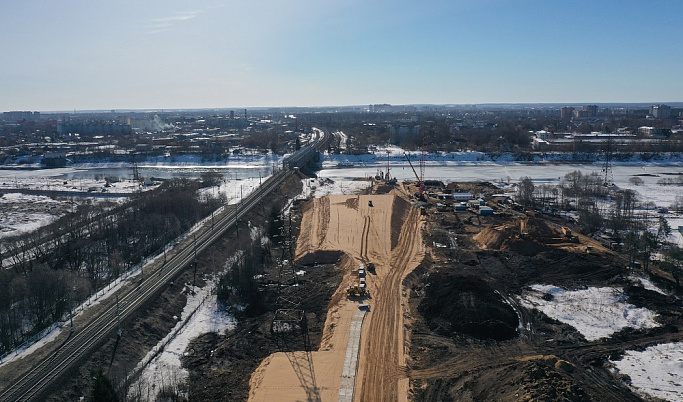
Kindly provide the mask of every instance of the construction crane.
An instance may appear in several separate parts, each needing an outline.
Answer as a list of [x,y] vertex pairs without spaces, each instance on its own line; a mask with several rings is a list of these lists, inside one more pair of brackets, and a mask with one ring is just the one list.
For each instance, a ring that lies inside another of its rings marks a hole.
[[[413,165],[412,164],[410,159],[407,153],[404,153],[405,156],[411,168],[414,173],[418,183],[419,189],[419,197],[421,200],[424,199],[424,180],[417,173]],[[421,168],[421,173],[423,173],[423,171]]]

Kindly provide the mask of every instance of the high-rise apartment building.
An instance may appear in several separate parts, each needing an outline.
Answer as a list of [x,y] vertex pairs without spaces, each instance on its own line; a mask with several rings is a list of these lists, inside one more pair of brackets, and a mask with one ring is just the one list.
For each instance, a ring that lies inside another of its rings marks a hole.
[[572,107],[562,107],[561,110],[561,119],[565,119],[568,120],[572,117],[574,110],[574,108]]
[[654,105],[650,106],[650,112],[649,114],[655,118],[659,118],[663,119],[670,118],[671,110],[672,109],[668,106],[659,104],[661,105]]

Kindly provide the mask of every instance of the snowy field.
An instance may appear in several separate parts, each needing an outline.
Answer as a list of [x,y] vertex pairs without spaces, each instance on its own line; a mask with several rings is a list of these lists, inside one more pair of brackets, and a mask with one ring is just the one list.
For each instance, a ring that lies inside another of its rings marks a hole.
[[[125,182],[111,183],[110,187],[104,187],[107,182],[100,180],[70,180],[75,186],[65,185],[64,179],[53,179],[43,178],[39,180],[29,177],[23,177],[12,181],[12,185],[4,188],[16,188],[37,190],[76,191],[83,189],[87,192],[89,188],[97,188],[92,197],[58,197],[54,198],[42,195],[30,195],[18,193],[7,193],[0,197],[0,238],[30,232],[48,224],[72,210],[75,204],[104,201],[125,202],[126,198],[102,198],[97,196],[101,189],[106,188],[111,193],[131,193],[139,188],[139,184],[129,181]],[[236,204],[244,197],[248,196],[267,176],[261,178],[234,179],[236,180],[223,179],[220,185],[203,189],[200,191],[216,196],[223,193],[229,204]],[[2,192],[3,177],[0,176],[0,195]],[[147,191],[155,186],[151,186],[142,188]]]
[[[585,337],[588,341],[592,341],[608,337],[624,328],[652,328],[660,325],[655,321],[656,314],[648,309],[637,307],[626,302],[626,297],[620,288],[608,287],[590,287],[585,289],[570,291],[551,285],[532,285],[531,290],[525,293],[520,297],[521,303],[528,308],[535,308],[552,318],[572,326]],[[547,294],[552,295],[552,300],[546,300],[542,297]]]
[[630,385],[638,394],[670,401],[683,401],[683,341],[674,343],[654,345],[642,351],[627,351],[621,360],[611,362],[615,368],[615,373],[628,375],[630,379]]
[[17,193],[8,193],[0,197],[0,238],[7,236],[30,232],[40,227],[47,225],[53,221],[58,217],[66,213],[71,207],[68,202],[58,201],[46,196],[32,195],[28,195]]
[[[557,184],[568,173],[578,169],[585,174],[593,172],[601,173],[602,163],[559,163],[559,156],[550,156],[535,163],[522,163],[513,161],[509,155],[504,155],[494,161],[484,153],[477,152],[427,153],[425,178],[446,181],[486,181],[503,184],[516,183],[520,177],[529,176],[536,183]],[[86,191],[93,189],[93,193],[100,192],[105,189],[109,192],[128,193],[138,190],[138,184],[128,179],[132,178],[132,165],[123,163],[97,164],[93,163],[57,169],[17,170],[0,170],[0,188],[28,188],[41,190]],[[224,192],[231,201],[246,195],[244,187],[253,185],[255,179],[263,180],[279,167],[281,157],[270,155],[239,155],[220,162],[202,162],[198,156],[188,155],[180,157],[158,158],[141,163],[138,167],[141,176],[167,178],[175,177],[198,178],[203,172],[212,171],[219,173],[224,181],[220,189],[210,190]],[[387,168],[386,155],[389,150],[390,161],[389,166],[391,175],[401,180],[414,180],[414,174],[404,155],[404,151],[396,147],[379,147],[373,154],[361,155],[324,155],[323,168],[317,175],[321,178],[329,178],[336,183],[335,193],[353,193],[357,187],[366,185],[351,179],[370,177]],[[663,178],[674,178],[683,173],[683,157],[675,156],[669,159],[646,163],[638,161],[615,163],[613,167],[614,182],[618,188],[637,190],[641,198],[655,203],[657,207],[669,207],[677,196],[683,192],[680,187],[658,185],[657,181]],[[45,215],[27,215],[13,218],[0,215],[0,225],[14,227],[24,221],[28,224],[25,231],[47,222]],[[665,216],[674,230],[671,240],[683,245],[683,236],[675,229],[683,223],[683,216],[668,212]],[[106,188],[104,177],[117,177],[122,180]],[[421,154],[412,151],[410,157],[417,170]],[[643,180],[643,185],[634,185],[628,181],[635,175]],[[239,195],[237,185],[241,185],[243,194]]]
[[[516,184],[521,177],[530,177],[535,184],[559,184],[566,174],[579,170],[584,174],[597,173],[602,175],[603,166],[601,162],[587,163],[560,163],[556,160],[536,163],[523,163],[506,160],[491,161],[485,154],[477,152],[463,152],[447,154],[429,154],[425,164],[425,179],[447,182],[464,182],[485,181],[499,185],[501,192],[515,190],[509,184]],[[678,177],[683,174],[683,156],[677,156],[668,161],[650,162],[628,162],[614,163],[612,168],[614,183],[617,189],[630,189],[636,191],[643,202],[652,202],[658,207],[670,208],[677,195],[683,195],[683,188],[677,186],[656,184],[661,179]],[[378,148],[374,155],[324,155],[323,168],[317,176],[337,181],[348,180],[359,177],[373,177],[380,171],[385,172],[387,167],[386,150],[390,151],[389,167],[391,176],[403,180],[415,180],[415,174],[406,159],[402,150],[394,147]],[[676,230],[679,225],[683,225],[683,215],[670,212],[660,215],[666,218],[673,230],[671,241],[683,246],[683,236]],[[420,153],[412,152],[410,157],[414,167],[419,172]],[[634,175],[643,180],[643,185],[634,185],[629,181]]]

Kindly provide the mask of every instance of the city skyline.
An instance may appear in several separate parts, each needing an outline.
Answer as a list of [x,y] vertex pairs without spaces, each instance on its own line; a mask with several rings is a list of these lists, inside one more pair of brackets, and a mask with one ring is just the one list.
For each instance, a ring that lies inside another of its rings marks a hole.
[[5,60],[0,65],[0,110],[147,109],[172,109],[288,106],[292,107],[375,104],[592,103],[679,103],[683,84],[678,78],[682,57],[676,43],[683,30],[677,19],[683,9],[681,2],[665,1],[649,4],[633,1],[563,2],[487,0],[429,1],[420,3],[380,1],[370,3],[352,0],[324,4],[308,0],[286,3],[269,0],[228,4],[214,0],[192,2],[152,0],[143,3],[126,0],[115,4],[77,0],[66,4],[32,0],[0,4],[3,21],[0,34],[5,39]]

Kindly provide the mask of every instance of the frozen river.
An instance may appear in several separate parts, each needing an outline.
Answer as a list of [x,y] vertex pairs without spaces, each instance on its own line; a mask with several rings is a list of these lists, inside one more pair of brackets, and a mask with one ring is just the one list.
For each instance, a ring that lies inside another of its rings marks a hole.
[[[425,180],[441,180],[445,182],[467,182],[476,181],[505,182],[515,183],[522,177],[527,176],[536,182],[557,182],[567,174],[579,169],[584,174],[593,173],[604,174],[602,164],[535,163],[476,163],[460,164],[428,162],[425,167]],[[615,185],[627,184],[630,178],[637,175],[641,177],[645,183],[651,182],[656,183],[661,177],[675,177],[683,174],[683,164],[671,165],[658,165],[650,164],[637,166],[630,164],[628,165],[613,165],[612,170]],[[343,179],[372,176],[376,175],[378,170],[386,171],[386,163],[349,167],[339,167],[335,163],[325,162],[319,175],[325,177]],[[390,174],[400,180],[413,180],[415,176],[409,164],[405,163],[392,163],[390,167]],[[412,164],[418,169],[417,162]]]
[[[425,167],[425,179],[440,180],[446,182],[484,181],[513,184],[526,175],[538,184],[546,183],[556,184],[568,173],[578,170],[585,174],[594,173],[603,174],[603,163],[529,163],[477,161],[457,161],[446,158],[442,160],[428,160]],[[661,179],[682,177],[683,173],[683,162],[663,163],[631,163],[612,165],[613,182],[618,188],[635,190],[643,201],[653,202],[659,207],[670,207],[676,196],[683,196],[682,186],[663,185],[657,184]],[[76,187],[88,187],[102,181],[104,177],[116,177],[125,181],[133,177],[132,166],[114,166],[105,164],[57,169],[27,170],[0,170],[0,187],[47,187],[56,188],[69,181],[69,186],[75,188],[72,182],[77,182]],[[193,162],[173,164],[169,163],[140,164],[137,169],[142,177],[171,178],[198,178],[207,171],[214,171],[220,174],[228,185],[230,181],[266,178],[280,165],[276,157],[233,160],[226,164]],[[325,155],[318,176],[338,181],[344,181],[356,178],[374,176],[380,171],[386,171],[387,161],[373,155],[350,156],[346,155]],[[390,174],[400,180],[415,180],[415,174],[404,158],[394,158],[389,164]],[[674,229],[683,224],[683,216],[667,213],[667,218]],[[628,180],[635,176],[641,177],[643,185],[634,185]],[[417,170],[419,162],[415,160],[413,164]]]

